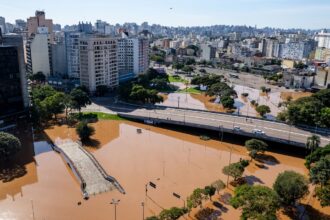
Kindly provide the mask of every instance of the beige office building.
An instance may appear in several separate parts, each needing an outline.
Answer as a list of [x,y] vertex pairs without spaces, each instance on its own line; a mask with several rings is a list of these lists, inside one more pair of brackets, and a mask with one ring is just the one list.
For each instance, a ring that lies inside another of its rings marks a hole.
[[91,92],[95,92],[97,86],[104,85],[111,89],[117,87],[119,82],[118,77],[117,54],[117,44],[116,39],[110,37],[94,36],[83,36],[79,41],[79,50],[80,72],[80,81],[81,85],[88,87]]
[[41,28],[39,27],[37,32],[36,34],[32,34],[30,38],[28,40],[26,45],[27,67],[27,72],[30,74],[37,74],[35,73],[41,72],[47,77],[48,77],[52,74],[51,49],[48,36],[47,28]]

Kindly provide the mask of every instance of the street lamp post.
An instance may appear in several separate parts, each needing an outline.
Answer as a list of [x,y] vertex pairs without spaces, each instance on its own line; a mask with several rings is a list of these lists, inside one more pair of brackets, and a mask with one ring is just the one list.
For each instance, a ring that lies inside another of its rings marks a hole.
[[142,210],[142,220],[144,220],[144,206],[145,206],[144,202],[141,202]]
[[177,193],[173,192],[172,195],[177,198],[183,201],[184,207],[185,208],[186,207],[185,200],[180,197],[182,196]]
[[116,208],[120,201],[118,198],[118,200],[116,199],[112,199],[112,203],[111,201],[110,204],[114,205],[115,215],[114,213],[115,219],[116,220],[117,220],[116,216],[117,218],[116,212]]
[[180,96],[176,99],[178,99],[178,108],[180,108]]

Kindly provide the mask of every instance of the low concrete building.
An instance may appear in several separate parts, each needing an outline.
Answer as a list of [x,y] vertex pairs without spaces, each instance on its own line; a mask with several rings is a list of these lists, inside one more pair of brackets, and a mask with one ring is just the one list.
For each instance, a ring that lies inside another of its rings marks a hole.
[[307,70],[289,69],[288,69],[283,72],[283,81],[284,85],[286,88],[303,89],[310,89],[314,84],[315,79],[315,75],[316,75],[314,71]]
[[326,88],[330,87],[330,78],[329,67],[324,68],[322,67],[318,68],[317,67],[317,72],[315,78],[315,85],[322,88]]

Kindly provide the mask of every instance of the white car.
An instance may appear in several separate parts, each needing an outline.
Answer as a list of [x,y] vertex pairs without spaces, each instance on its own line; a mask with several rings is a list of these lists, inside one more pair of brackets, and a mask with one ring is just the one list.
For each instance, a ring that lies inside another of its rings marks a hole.
[[253,134],[258,135],[265,135],[265,132],[259,129],[253,129],[252,132]]

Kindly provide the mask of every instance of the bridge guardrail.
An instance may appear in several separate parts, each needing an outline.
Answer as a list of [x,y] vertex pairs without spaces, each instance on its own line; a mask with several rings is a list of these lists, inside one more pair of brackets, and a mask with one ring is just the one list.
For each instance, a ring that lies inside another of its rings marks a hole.
[[[219,127],[217,127],[210,125],[198,124],[185,121],[170,120],[151,117],[150,116],[150,120],[155,120],[156,124],[159,123],[168,123],[193,127],[195,127],[212,130],[219,130]],[[276,138],[269,136],[265,135],[263,136],[259,136],[257,137],[262,139],[289,144],[297,146],[304,147],[305,145],[306,144],[290,140]],[[138,120],[142,120],[142,121],[148,118],[149,120],[149,117],[143,116],[134,116],[129,114],[123,113],[118,113],[119,116]],[[256,137],[255,135],[249,132],[241,131],[240,134],[244,136],[252,137]],[[228,129],[224,128],[227,132],[234,133],[232,129]]]
[[85,191],[86,185],[86,181],[85,181],[75,165],[74,164],[73,162],[64,151],[56,146],[57,145],[52,144],[52,147],[54,150],[56,152],[63,155],[64,158],[68,163],[73,170],[73,171],[76,175],[80,183],[80,186],[83,193],[84,198],[88,198],[88,194],[86,190]]
[[115,178],[107,174],[107,173],[104,169],[99,163],[94,156],[85,150],[82,146],[81,142],[79,141],[75,142],[77,143],[82,151],[86,156],[90,158],[93,163],[100,172],[105,179],[114,184],[114,185],[118,190],[120,192],[123,194],[126,194],[125,190],[123,188],[118,182]]
[[[204,110],[200,109],[180,108],[172,106],[167,106],[147,105],[141,105],[129,103],[121,101],[117,102],[122,104],[127,105],[133,106],[141,108],[160,109],[165,108],[181,110],[195,111],[198,112],[212,113],[222,115],[230,116],[234,116],[244,118],[250,118],[252,119],[266,121],[271,122],[275,122],[281,124],[290,126],[291,125],[282,121],[265,119],[266,118],[260,118],[251,116],[247,116],[235,114],[226,113],[213,111]],[[304,130],[312,132],[315,132],[315,127],[304,125],[298,124],[300,125],[292,125],[292,126],[303,129]],[[316,133],[317,133],[325,135],[330,136],[330,129],[324,128],[318,128],[320,127],[316,128]]]

